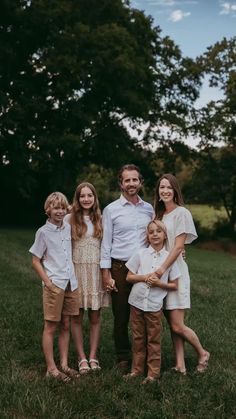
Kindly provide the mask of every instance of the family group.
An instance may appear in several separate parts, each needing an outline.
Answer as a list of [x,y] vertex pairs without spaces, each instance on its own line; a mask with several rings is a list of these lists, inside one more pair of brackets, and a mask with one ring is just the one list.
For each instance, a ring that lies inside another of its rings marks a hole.
[[[160,376],[161,360],[162,313],[164,313],[170,327],[176,362],[172,370],[186,376],[184,348],[186,340],[197,352],[197,362],[196,371],[202,373],[207,369],[210,353],[204,348],[195,332],[184,323],[185,310],[190,308],[190,279],[184,251],[185,244],[191,243],[197,236],[191,213],[185,208],[180,188],[176,177],[171,174],[165,174],[158,180],[155,191],[154,206],[142,200],[139,193],[144,181],[139,168],[135,164],[126,164],[121,169],[118,176],[121,193],[120,197],[106,207],[101,215],[97,193],[92,183],[84,182],[77,186],[71,207],[64,194],[56,191],[47,197],[44,207],[48,220],[36,233],[35,240],[29,251],[32,255],[32,265],[43,282],[43,296],[44,326],[42,343],[47,369],[46,376],[66,383],[87,373],[101,370],[98,357],[101,317],[101,309],[111,304],[114,321],[114,341],[117,367],[122,373],[125,380],[131,380],[142,376],[142,384],[154,383]],[[78,357],[78,369],[69,368],[68,361],[70,329]],[[89,314],[89,358],[85,355],[83,336],[83,319],[85,310]],[[53,346],[55,333],[59,324],[60,328],[58,342],[60,357],[60,367],[55,364]],[[129,321],[131,326],[132,346],[129,340]]]

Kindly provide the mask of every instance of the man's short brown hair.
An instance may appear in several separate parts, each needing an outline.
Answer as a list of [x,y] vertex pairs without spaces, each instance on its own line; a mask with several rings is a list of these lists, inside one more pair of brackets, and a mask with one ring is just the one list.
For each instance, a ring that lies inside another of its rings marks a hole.
[[141,183],[141,185],[144,181],[144,180],[139,167],[134,164],[125,164],[127,165],[123,165],[120,170],[118,175],[119,183],[120,185],[122,182],[122,177],[123,173],[125,170],[129,171],[133,171],[133,170],[137,171],[139,179]]

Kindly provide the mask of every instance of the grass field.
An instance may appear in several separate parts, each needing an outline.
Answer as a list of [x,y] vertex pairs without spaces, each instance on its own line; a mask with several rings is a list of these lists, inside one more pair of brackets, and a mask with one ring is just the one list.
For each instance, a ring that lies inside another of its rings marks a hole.
[[[30,419],[34,418],[57,419],[128,419],[154,419],[190,419],[197,418],[206,419],[211,418],[236,419],[236,329],[235,325],[236,309],[236,258],[226,254],[200,250],[192,246],[187,249],[187,258],[190,268],[192,284],[192,311],[187,314],[187,323],[197,331],[202,341],[211,354],[209,369],[204,375],[195,375],[196,356],[193,350],[186,343],[186,356],[188,372],[187,377],[180,377],[169,370],[174,362],[168,327],[164,324],[162,352],[162,373],[160,382],[150,386],[142,386],[124,382],[114,366],[114,357],[112,335],[112,317],[109,309],[103,311],[103,317],[100,356],[102,371],[97,375],[87,376],[67,385],[48,381],[44,378],[45,368],[41,345],[41,337],[43,325],[41,302],[41,287],[40,282],[31,268],[28,250],[33,240],[33,231],[7,230],[1,229],[0,234],[0,249],[1,295],[0,314],[1,318],[0,329],[0,364],[1,368],[0,381],[0,418]],[[76,366],[76,354],[71,343],[70,354],[72,366]],[[87,335],[87,323],[85,329]]]
[[222,206],[220,209],[217,209],[208,205],[197,205],[191,204],[193,205],[187,205],[188,208],[191,212],[195,220],[199,222],[201,226],[202,227],[212,231],[213,228],[215,223],[219,221],[225,220],[227,217],[227,215],[225,210]]

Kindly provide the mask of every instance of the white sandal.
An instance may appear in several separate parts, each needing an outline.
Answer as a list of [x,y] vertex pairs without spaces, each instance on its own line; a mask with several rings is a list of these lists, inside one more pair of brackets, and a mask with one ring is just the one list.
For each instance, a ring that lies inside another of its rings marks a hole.
[[[87,359],[85,358],[78,361],[78,366],[79,372],[81,375],[85,375],[85,374],[89,373],[90,369],[89,363]],[[82,366],[83,363],[87,363],[87,365]]]
[[[96,359],[89,359],[90,370],[91,369],[93,371],[97,371],[101,370],[101,368],[99,364],[99,361]],[[93,363],[96,365],[91,365],[91,363]]]

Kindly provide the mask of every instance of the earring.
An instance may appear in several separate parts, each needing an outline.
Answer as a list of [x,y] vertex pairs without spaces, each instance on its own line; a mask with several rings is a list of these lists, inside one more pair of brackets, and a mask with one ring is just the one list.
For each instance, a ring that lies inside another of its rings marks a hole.
[[161,200],[163,199],[159,198],[159,202],[163,201]]

